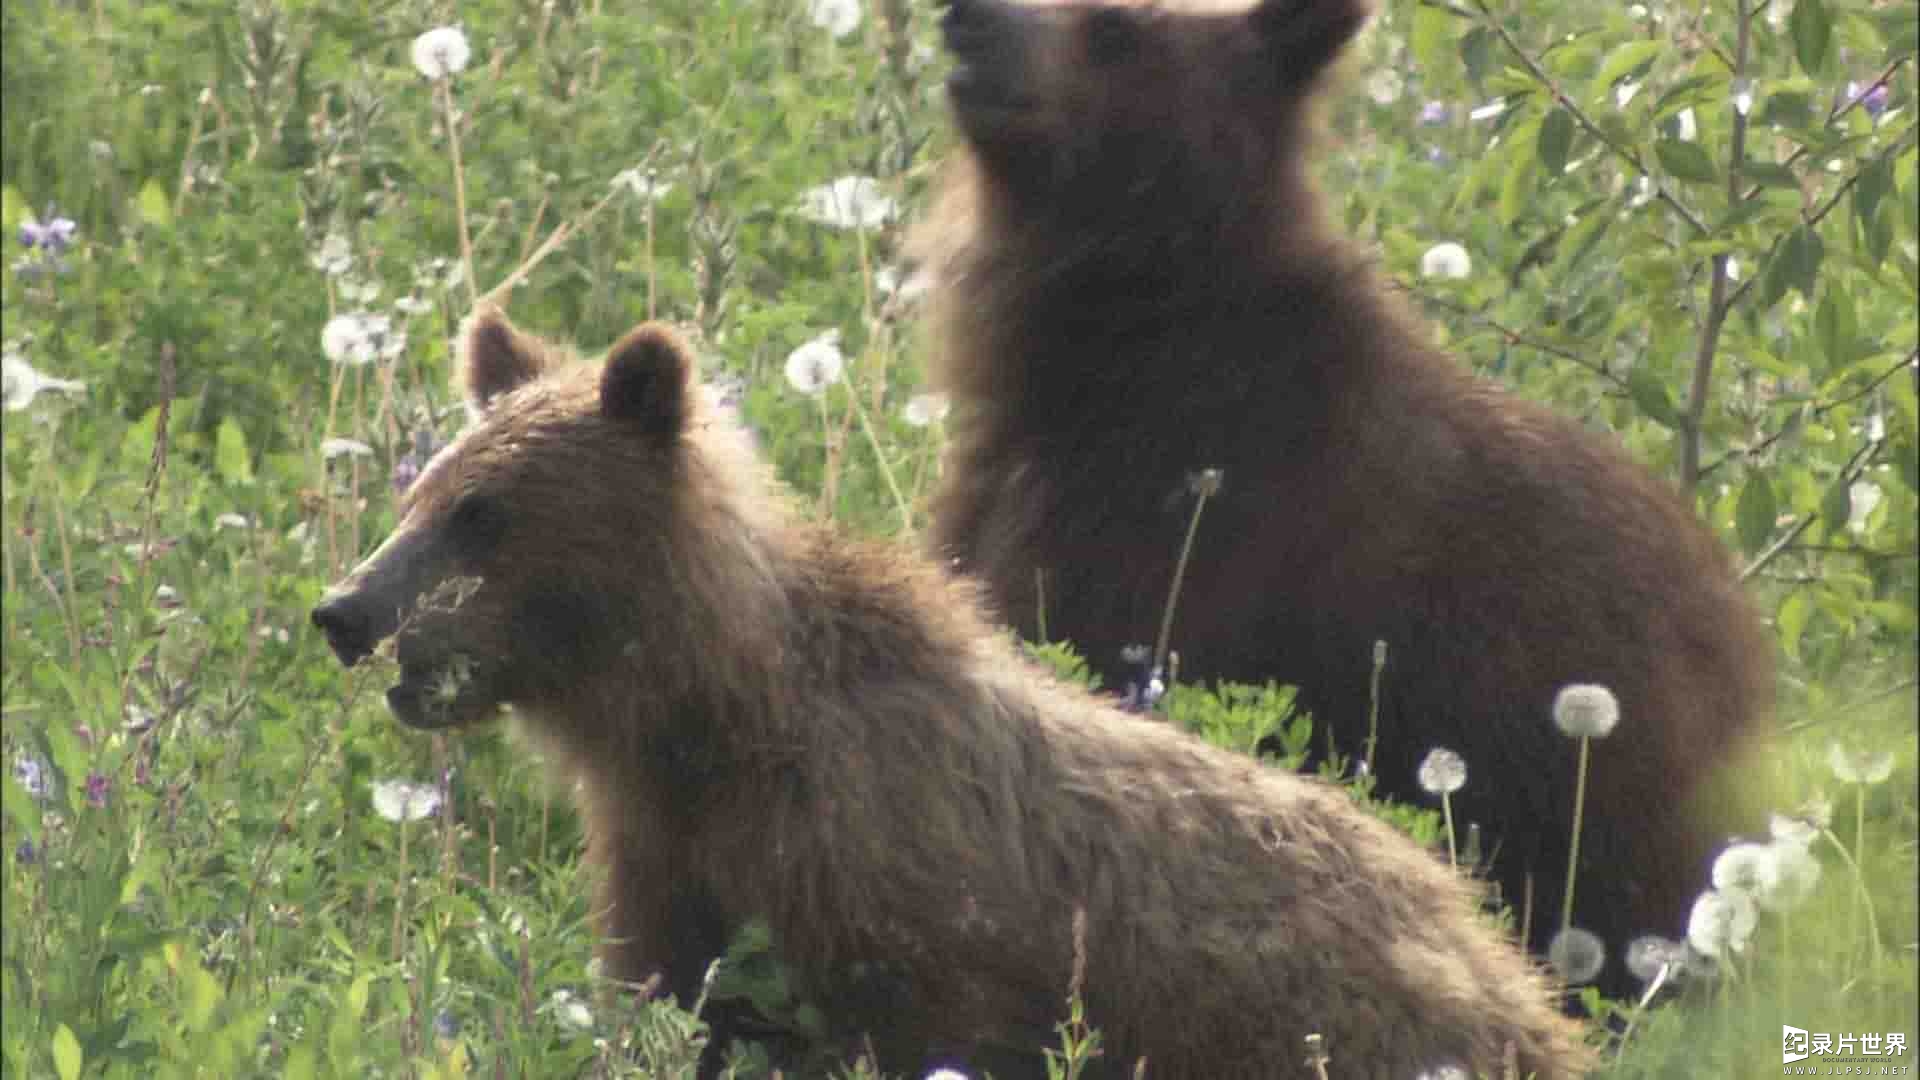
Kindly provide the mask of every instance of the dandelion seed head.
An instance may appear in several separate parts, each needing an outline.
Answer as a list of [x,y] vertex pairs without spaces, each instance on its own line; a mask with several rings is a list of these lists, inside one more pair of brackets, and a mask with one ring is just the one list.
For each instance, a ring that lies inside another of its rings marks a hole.
[[1821,864],[1807,847],[1792,840],[1772,844],[1772,874],[1767,886],[1757,894],[1756,899],[1763,910],[1776,913],[1794,910],[1804,904],[1818,886],[1822,872]]
[[320,449],[323,460],[330,461],[343,456],[368,457],[372,455],[372,448],[363,442],[345,437],[333,437],[322,441]]
[[1452,279],[1464,279],[1472,273],[1472,258],[1462,245],[1449,241],[1434,245],[1423,254],[1420,265],[1422,276]]
[[1592,981],[1604,967],[1606,958],[1605,946],[1601,939],[1593,933],[1578,927],[1569,927],[1556,934],[1549,945],[1548,960],[1568,985],[1579,985]]
[[65,395],[85,393],[86,386],[84,382],[48,376],[38,371],[18,352],[10,348],[0,354],[0,396],[6,411],[15,412],[27,409],[41,393],[51,391]]
[[550,1010],[561,1025],[576,1031],[583,1031],[591,1029],[593,1025],[593,1015],[588,1006],[573,995],[570,991],[563,989],[554,992],[550,1000]]
[[441,797],[437,787],[405,780],[375,780],[372,784],[372,803],[376,813],[387,820],[395,822],[408,822],[427,818],[440,809]]
[[828,184],[811,188],[801,196],[798,212],[804,217],[819,224],[841,229],[868,229],[877,228],[896,218],[900,211],[898,202],[883,192],[879,181],[869,176],[848,175],[839,178]]
[[1630,941],[1625,951],[1624,962],[1628,970],[1635,978],[1644,983],[1649,983],[1658,978],[1662,970],[1676,968],[1684,960],[1684,946],[1680,943],[1658,935],[1643,935]]
[[808,0],[808,18],[815,26],[827,31],[831,36],[837,39],[846,37],[859,27],[863,15],[859,0]]
[[465,35],[459,28],[442,26],[426,31],[415,38],[411,47],[411,60],[416,69],[429,80],[448,77],[465,69],[471,58],[471,48]]
[[1687,943],[1705,958],[1718,960],[1744,951],[1757,925],[1757,905],[1752,896],[1743,890],[1727,890],[1709,889],[1697,899],[1690,912],[1687,930]]
[[1607,687],[1595,684],[1571,684],[1561,688],[1555,698],[1552,708],[1554,722],[1562,732],[1570,737],[1602,738],[1610,734],[1619,721],[1619,706],[1614,694]]
[[1886,752],[1876,752],[1862,748],[1850,748],[1838,742],[1834,742],[1829,745],[1828,764],[1837,779],[1846,784],[1875,785],[1885,781],[1891,776],[1894,764],[1893,754]]
[[310,264],[328,277],[341,277],[352,267],[352,255],[347,236],[336,230],[330,230],[310,257]]
[[785,375],[790,385],[802,394],[814,397],[841,379],[844,370],[845,358],[839,347],[840,332],[836,329],[828,331],[808,341],[789,354],[785,364]]
[[1463,788],[1467,778],[1467,765],[1463,757],[1455,751],[1436,747],[1428,752],[1418,768],[1417,775],[1420,786],[1430,794],[1449,795]]
[[1712,866],[1711,877],[1714,888],[1725,890],[1740,890],[1756,896],[1770,887],[1775,873],[1775,862],[1772,846],[1765,844],[1745,842],[1731,845],[1716,858]]
[[925,427],[945,419],[949,411],[950,403],[945,393],[933,392],[914,394],[906,403],[902,410],[903,418],[911,427]]

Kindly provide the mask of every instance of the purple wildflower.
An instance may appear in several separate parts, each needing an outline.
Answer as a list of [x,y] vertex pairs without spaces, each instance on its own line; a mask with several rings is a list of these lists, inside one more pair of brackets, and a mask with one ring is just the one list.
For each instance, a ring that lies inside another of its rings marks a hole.
[[418,477],[420,470],[419,464],[410,450],[401,456],[394,464],[392,472],[392,487],[396,495],[404,494]]
[[69,246],[77,229],[76,222],[61,216],[54,216],[49,212],[49,220],[45,223],[29,219],[21,224],[20,231],[21,244],[30,249],[40,249],[52,254],[58,254]]
[[85,794],[88,804],[97,809],[104,809],[107,805],[112,783],[103,773],[90,772],[86,780]]
[[40,852],[30,840],[23,840],[16,849],[16,858],[20,863],[30,865],[38,862]]
[[1418,120],[1421,125],[1432,126],[1446,123],[1449,118],[1450,112],[1448,105],[1444,102],[1435,100],[1426,102],[1420,111]]
[[436,1034],[443,1039],[452,1039],[459,1033],[459,1024],[457,1020],[450,1012],[442,1010],[436,1014],[433,1024]]

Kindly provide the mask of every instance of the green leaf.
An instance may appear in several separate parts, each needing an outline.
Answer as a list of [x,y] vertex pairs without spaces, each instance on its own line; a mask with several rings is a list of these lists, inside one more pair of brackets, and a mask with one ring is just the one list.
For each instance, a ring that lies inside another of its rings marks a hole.
[[1824,355],[1824,371],[1833,371],[1847,364],[1853,355],[1857,333],[1857,324],[1852,301],[1836,287],[1830,285],[1823,295],[1815,314],[1815,327],[1817,340]]
[[1774,162],[1748,161],[1741,163],[1741,177],[1752,183],[1767,187],[1800,190],[1800,180],[1789,168]]
[[19,191],[10,184],[0,188],[0,227],[8,235],[12,235],[23,221],[33,215]]
[[1574,122],[1569,112],[1562,106],[1547,114],[1542,123],[1537,144],[1540,163],[1546,171],[1550,180],[1561,176],[1566,166],[1574,136]]
[[1784,651],[1788,657],[1797,661],[1799,657],[1799,644],[1813,608],[1804,589],[1795,592],[1787,598],[1776,614],[1775,621]]
[[1850,519],[1851,513],[1851,485],[1844,474],[1831,485],[1823,496],[1820,511],[1823,524],[1831,532],[1844,528]]
[[1697,182],[1711,182],[1717,178],[1717,172],[1709,153],[1696,143],[1672,139],[1661,139],[1656,144],[1656,154],[1664,171],[1679,179]]
[[1803,70],[1810,76],[1819,74],[1824,66],[1832,36],[1832,18],[1823,0],[1796,0],[1789,18],[1789,30],[1794,43],[1796,56]]
[[1893,170],[1891,158],[1883,155],[1861,170],[1853,190],[1853,209],[1863,225],[1873,221],[1882,198],[1893,187]]
[[1756,471],[1749,476],[1736,505],[1735,514],[1736,533],[1744,551],[1753,555],[1764,545],[1773,532],[1777,510],[1775,496],[1767,473]]
[[1477,87],[1486,79],[1494,52],[1494,35],[1484,27],[1477,26],[1462,38],[1459,51],[1462,63],[1471,82]]
[[218,429],[215,458],[216,472],[226,483],[238,485],[250,484],[253,480],[249,453],[243,429],[232,417],[222,419]]
[[1666,385],[1648,367],[1636,366],[1628,376],[1628,391],[1633,402],[1647,417],[1668,428],[1677,427],[1678,414]]
[[142,186],[137,197],[137,210],[139,218],[148,225],[166,229],[171,223],[172,219],[171,203],[163,187],[157,178],[150,178]]
[[83,1060],[82,1050],[74,1034],[67,1024],[60,1022],[53,1036],[51,1047],[57,1073],[62,1080],[75,1080],[79,1076]]
[[1591,95],[1598,97],[1620,79],[1631,74],[1635,74],[1671,47],[1665,39],[1652,40],[1636,40],[1622,45],[1614,50],[1598,71],[1591,85]]

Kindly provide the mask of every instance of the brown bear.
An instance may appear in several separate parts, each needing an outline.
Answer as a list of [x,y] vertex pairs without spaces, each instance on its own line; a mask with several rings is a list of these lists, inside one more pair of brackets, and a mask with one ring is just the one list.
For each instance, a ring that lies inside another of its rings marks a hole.
[[[1170,632],[1181,679],[1292,683],[1338,750],[1358,756],[1376,723],[1374,770],[1385,794],[1418,801],[1417,764],[1436,745],[1463,753],[1472,772],[1455,811],[1488,829],[1502,893],[1519,910],[1531,878],[1533,945],[1559,929],[1577,754],[1549,717],[1563,684],[1604,683],[1620,702],[1620,729],[1594,746],[1575,920],[1618,950],[1637,931],[1677,932],[1733,813],[1705,794],[1708,776],[1758,729],[1771,695],[1771,649],[1716,540],[1678,495],[1601,436],[1461,369],[1390,291],[1365,251],[1336,232],[1311,176],[1308,156],[1322,76],[1368,15],[1362,0],[1263,0],[1236,12],[1168,10],[1174,6],[950,0],[942,27],[955,63],[947,87],[962,140],[935,204],[911,241],[934,279],[927,336],[933,380],[951,394],[950,441],[930,543],[986,585],[991,603],[1019,632],[1071,641],[1110,685],[1138,678],[1139,646],[1154,644],[1196,502],[1193,478],[1215,468],[1219,487],[1202,509]],[[1603,983],[1616,994],[1629,985],[1617,958]],[[1376,640],[1387,647],[1371,722]]]
[[1083,920],[1084,999],[1115,1076],[1144,1056],[1154,1078],[1295,1075],[1309,1034],[1323,1035],[1337,1077],[1405,1076],[1451,1062],[1493,1074],[1511,1052],[1526,1075],[1572,1077],[1589,1061],[1577,1027],[1554,1010],[1544,977],[1475,910],[1466,879],[1320,781],[1268,767],[1163,726],[1128,723],[1095,697],[1044,676],[980,613],[971,587],[901,547],[854,542],[796,518],[739,431],[690,380],[688,353],[665,327],[645,324],[614,346],[602,369],[572,363],[487,311],[465,331],[463,369],[477,421],[432,461],[404,497],[396,531],[316,608],[313,618],[343,662],[353,665],[392,636],[399,672],[387,702],[402,722],[421,729],[468,725],[507,705],[576,789],[603,887],[605,969],[626,981],[659,974],[683,1003],[697,994],[704,969],[745,921],[760,918],[839,1045],[870,1047],[888,1071],[960,1059],[1004,1077],[1040,1077],[1075,967],[1075,920]]

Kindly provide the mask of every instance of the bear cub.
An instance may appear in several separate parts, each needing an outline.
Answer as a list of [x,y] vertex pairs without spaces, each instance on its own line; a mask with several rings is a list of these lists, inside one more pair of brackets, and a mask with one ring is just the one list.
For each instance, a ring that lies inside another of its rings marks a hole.
[[1471,769],[1455,815],[1486,828],[1503,897],[1519,911],[1530,890],[1534,947],[1559,930],[1577,752],[1550,721],[1555,694],[1567,684],[1605,684],[1619,701],[1619,731],[1594,744],[1574,923],[1601,935],[1615,956],[1602,983],[1615,995],[1633,988],[1619,954],[1634,933],[1678,934],[1716,848],[1740,821],[1708,782],[1759,729],[1771,695],[1771,649],[1718,543],[1679,495],[1603,437],[1462,370],[1388,288],[1366,252],[1336,231],[1310,173],[1309,148],[1324,74],[1369,15],[1361,0],[1263,0],[1246,6],[949,0],[943,30],[955,63],[947,87],[962,141],[914,247],[932,273],[929,344],[934,381],[950,393],[949,448],[930,542],[985,585],[996,611],[1023,634],[1071,641],[1111,687],[1140,681],[1139,646],[1155,644],[1204,470],[1219,470],[1187,561],[1171,633],[1181,680],[1294,683],[1316,719],[1316,749],[1360,755],[1368,744],[1375,641],[1385,642],[1373,767],[1383,794],[1431,804],[1415,782],[1418,763],[1435,746],[1461,752]]
[[1082,967],[1088,1018],[1105,1036],[1104,1075],[1127,1075],[1142,1056],[1156,1078],[1245,1077],[1294,1073],[1308,1033],[1324,1036],[1335,1077],[1406,1076],[1451,1063],[1494,1075],[1509,1052],[1526,1076],[1575,1077],[1589,1060],[1578,1029],[1553,1009],[1551,986],[1476,912],[1466,880],[1328,785],[1254,762],[1163,726],[1132,723],[1096,699],[1039,673],[981,614],[970,586],[900,547],[856,542],[800,520],[731,422],[692,380],[688,350],[663,326],[643,325],[614,346],[603,367],[577,364],[486,310],[465,330],[463,371],[475,422],[431,462],[404,498],[396,531],[315,609],[314,620],[347,665],[392,637],[399,678],[386,697],[395,716],[414,728],[451,728],[486,720],[506,705],[575,790],[604,886],[598,900],[606,971],[631,982],[658,975],[683,1003],[697,996],[705,969],[747,920],[764,919],[803,996],[821,1008],[838,1052],[869,1048],[890,1073],[960,1061],[1003,1077],[1043,1077],[1068,987]]

